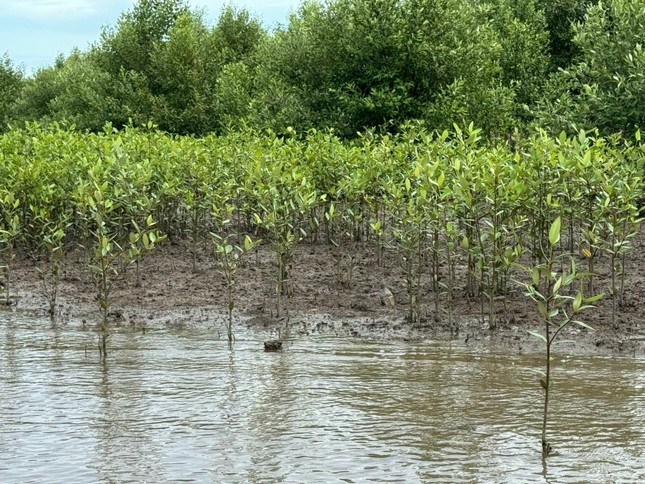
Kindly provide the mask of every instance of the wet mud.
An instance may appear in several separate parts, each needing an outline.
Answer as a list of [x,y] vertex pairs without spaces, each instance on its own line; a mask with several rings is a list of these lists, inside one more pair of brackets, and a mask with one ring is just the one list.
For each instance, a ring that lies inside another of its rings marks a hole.
[[[276,303],[275,265],[271,248],[264,246],[247,255],[236,275],[234,319],[234,328],[247,327],[272,337],[325,334],[388,341],[448,340],[484,351],[525,352],[540,351],[542,343],[527,332],[542,329],[536,307],[519,284],[511,284],[511,290],[498,305],[498,328],[490,330],[486,315],[482,317],[481,298],[466,296],[464,280],[456,280],[451,323],[445,310],[434,312],[433,292],[423,291],[420,322],[411,323],[407,320],[408,308],[404,277],[396,253],[386,251],[381,263],[372,247],[355,246],[351,280],[347,276],[348,258],[342,258],[326,244],[300,244],[290,271],[292,294],[283,300],[280,309]],[[211,252],[206,246],[199,249],[197,260],[198,271],[194,273],[190,247],[186,241],[167,241],[144,258],[141,265],[141,287],[136,286],[133,266],[114,285],[110,315],[110,325],[138,330],[208,328],[225,333],[227,300],[226,288]],[[618,309],[615,328],[611,320],[611,300],[608,295],[579,317],[596,329],[592,332],[574,325],[562,333],[563,344],[555,351],[579,354],[645,356],[645,287],[643,250],[645,237],[642,231],[633,241],[634,249],[626,265],[625,303]],[[96,324],[99,317],[92,277],[81,253],[66,254],[58,301],[56,324]],[[0,307],[0,311],[15,310],[47,314],[47,305],[34,261],[22,256],[14,261],[11,309]],[[609,276],[608,257],[597,262],[596,286],[606,292]],[[383,285],[393,293],[394,305],[383,304]],[[446,294],[441,294],[441,307],[446,308]],[[463,277],[463,266],[458,266],[457,274]]]

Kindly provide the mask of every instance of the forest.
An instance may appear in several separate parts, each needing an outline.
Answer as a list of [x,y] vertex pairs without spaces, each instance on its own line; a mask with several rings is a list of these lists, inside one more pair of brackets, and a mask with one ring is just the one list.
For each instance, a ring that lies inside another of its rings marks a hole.
[[309,129],[330,130],[342,139],[352,139],[367,130],[393,134],[408,120],[423,120],[427,127],[438,132],[474,123],[489,140],[504,140],[514,132],[533,133],[539,127],[554,135],[596,130],[603,136],[622,132],[628,139],[642,126],[645,113],[645,57],[642,34],[645,23],[645,1],[637,0],[351,0],[304,1],[284,24],[268,28],[250,11],[229,6],[222,8],[214,25],[208,24],[205,14],[182,0],[141,0],[121,15],[116,25],[103,28],[89,48],[58,57],[54,63],[28,76],[6,54],[0,61],[0,130],[6,131],[32,121],[57,122],[82,131],[100,132],[107,123],[118,129],[128,125],[141,126],[151,122],[164,132],[185,135],[221,134],[251,128],[281,134],[291,130],[304,135]]

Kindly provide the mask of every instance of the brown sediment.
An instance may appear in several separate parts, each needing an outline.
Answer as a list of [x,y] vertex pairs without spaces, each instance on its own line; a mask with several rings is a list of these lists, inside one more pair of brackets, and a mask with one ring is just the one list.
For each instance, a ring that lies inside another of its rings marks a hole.
[[[421,318],[414,325],[405,320],[408,310],[404,279],[396,254],[387,254],[382,265],[377,264],[377,255],[371,247],[358,247],[356,253],[351,284],[340,284],[335,270],[330,246],[304,243],[298,247],[291,272],[293,293],[288,300],[288,318],[282,310],[280,318],[276,318],[274,257],[269,247],[262,247],[247,256],[236,276],[234,324],[265,331],[287,330],[293,334],[336,334],[340,336],[411,341],[430,339],[442,339],[488,351],[521,352],[540,351],[541,343],[526,331],[541,327],[534,303],[525,296],[522,287],[514,284],[504,301],[498,304],[498,329],[489,331],[487,320],[482,320],[480,298],[466,296],[465,280],[457,280],[453,296],[452,318],[457,331],[451,332],[447,313],[435,314],[430,282],[423,285]],[[191,254],[184,241],[167,241],[143,259],[141,267],[141,287],[136,287],[134,269],[115,284],[110,315],[111,325],[141,328],[170,327],[179,329],[189,327],[208,327],[223,325],[226,319],[226,289],[208,250],[204,249],[197,259],[199,272],[193,273]],[[572,342],[558,350],[573,353],[636,356],[645,356],[645,276],[645,260],[641,256],[645,243],[645,236],[642,232],[633,241],[634,248],[626,268],[625,302],[618,312],[618,330],[614,330],[611,323],[611,300],[608,296],[596,303],[597,307],[582,313],[580,318],[596,329],[592,332],[574,325],[562,337]],[[99,318],[90,272],[77,254],[69,254],[65,261],[58,302],[58,321],[62,324],[77,324]],[[32,261],[19,257],[14,264],[12,293],[16,296],[14,310],[37,311],[47,316],[47,302],[41,294],[40,283]],[[609,276],[608,257],[597,263],[596,287],[606,291]],[[381,304],[384,286],[391,290],[395,306]]]

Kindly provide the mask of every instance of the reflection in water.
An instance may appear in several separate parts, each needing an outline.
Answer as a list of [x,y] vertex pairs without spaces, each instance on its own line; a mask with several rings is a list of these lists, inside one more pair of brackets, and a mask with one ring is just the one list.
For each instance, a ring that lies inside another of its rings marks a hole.
[[152,331],[145,335],[125,331],[112,335],[112,352],[104,365],[93,352],[95,334],[71,328],[53,328],[44,320],[28,319],[12,313],[1,313],[0,328],[0,482],[106,482],[140,481],[250,482],[637,482],[645,477],[645,361],[613,358],[571,358],[557,359],[550,436],[557,452],[543,469],[539,441],[542,392],[532,371],[542,364],[536,356],[473,354],[463,347],[440,344],[388,344],[318,337],[293,340],[283,353],[263,353],[261,334],[240,335],[232,351],[209,331]]

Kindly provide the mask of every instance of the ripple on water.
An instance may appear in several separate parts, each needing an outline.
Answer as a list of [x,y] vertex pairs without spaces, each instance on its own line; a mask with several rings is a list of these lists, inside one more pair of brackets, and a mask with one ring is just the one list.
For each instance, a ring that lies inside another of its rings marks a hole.
[[533,372],[541,363],[535,356],[473,354],[466,348],[433,343],[387,344],[326,337],[295,338],[281,354],[263,353],[261,335],[241,332],[232,351],[210,331],[152,331],[144,335],[123,329],[111,336],[112,353],[106,366],[97,363],[95,334],[75,328],[54,329],[45,321],[7,313],[0,316],[0,482],[111,482],[134,481],[238,482],[536,482],[551,480],[559,482],[637,482],[645,477],[645,361],[631,359],[572,357],[556,361],[550,437],[557,451],[544,469],[539,450],[541,391]]

